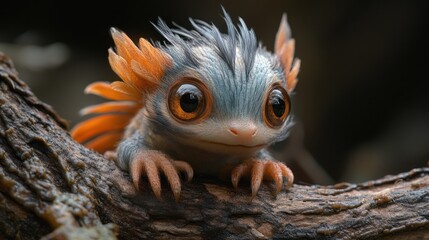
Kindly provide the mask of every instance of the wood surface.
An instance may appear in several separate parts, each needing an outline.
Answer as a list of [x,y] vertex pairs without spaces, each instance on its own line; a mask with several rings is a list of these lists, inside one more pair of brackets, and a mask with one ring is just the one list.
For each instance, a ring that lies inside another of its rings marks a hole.
[[115,163],[75,142],[69,135],[66,122],[48,105],[40,101],[19,77],[10,59],[0,53],[0,239],[149,239],[370,239],[420,239],[429,238],[429,168],[419,168],[401,174],[359,184],[340,183],[333,186],[303,185],[295,184],[291,189],[274,196],[274,185],[264,184],[255,199],[251,199],[248,183],[243,182],[239,190],[235,192],[230,184],[216,179],[196,178],[191,182],[183,182],[180,202],[175,202],[167,184],[163,182],[163,201],[158,201],[143,180],[141,192],[136,192],[127,173],[120,170]]

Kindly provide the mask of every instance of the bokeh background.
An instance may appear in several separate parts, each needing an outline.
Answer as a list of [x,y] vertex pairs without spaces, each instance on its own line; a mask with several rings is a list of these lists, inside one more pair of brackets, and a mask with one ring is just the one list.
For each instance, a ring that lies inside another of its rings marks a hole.
[[221,5],[225,7],[234,20],[241,16],[268,49],[273,49],[274,39],[282,13],[286,11],[297,45],[296,54],[302,61],[300,80],[293,101],[297,123],[291,134],[290,139],[273,147],[277,158],[287,161],[298,176],[298,181],[325,184],[340,181],[358,182],[427,165],[429,157],[429,7],[426,1],[345,1],[338,0],[324,1],[216,1],[178,0],[169,2],[161,1],[117,1],[112,4],[71,1],[5,1],[1,2],[0,41],[0,50],[12,57],[21,76],[41,99],[50,104],[74,126],[79,120],[78,110],[84,106],[102,101],[96,97],[83,95],[83,89],[89,83],[95,81],[112,81],[117,79],[107,63],[107,49],[113,45],[108,29],[115,25],[136,40],[140,37],[161,40],[161,36],[155,31],[150,22],[155,22],[160,15],[168,24],[172,21],[189,28],[189,17],[215,23],[219,28],[225,30],[225,26],[221,16]]

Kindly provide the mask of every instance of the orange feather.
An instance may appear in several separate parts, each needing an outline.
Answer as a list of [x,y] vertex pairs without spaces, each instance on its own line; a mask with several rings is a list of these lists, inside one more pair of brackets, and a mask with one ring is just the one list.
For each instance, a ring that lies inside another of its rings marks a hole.
[[98,152],[103,153],[110,150],[114,150],[116,148],[116,144],[120,141],[123,135],[123,134],[122,130],[121,132],[111,132],[101,135],[86,143],[85,144],[86,147],[94,150]]
[[89,93],[93,94],[112,100],[134,101],[138,102],[138,101],[142,100],[135,96],[122,92],[120,92],[112,88],[112,87],[109,83],[103,82],[94,82],[86,87],[85,89],[85,93],[89,94]]
[[115,44],[116,45],[117,53],[127,61],[125,62],[130,62],[131,59],[136,59],[141,60],[140,57],[139,50],[137,47],[129,37],[124,33],[114,28],[111,28],[111,34]]
[[140,104],[136,104],[135,102],[125,101],[109,101],[111,102],[107,102],[100,104],[94,105],[86,107],[80,111],[81,116],[82,115],[94,114],[105,113],[123,113],[134,114],[138,112],[142,107],[142,105]]
[[131,68],[136,75],[142,79],[146,80],[145,81],[145,88],[144,86],[145,91],[150,92],[157,88],[159,85],[159,81],[151,75],[151,72],[148,72],[148,68],[143,67],[142,64],[141,64],[134,60],[132,60],[131,63]]
[[118,55],[111,49],[109,49],[108,52],[108,59],[111,67],[114,72],[126,83],[137,88],[137,89],[142,90],[144,89],[144,81],[136,76],[137,75],[133,72],[128,63],[124,58]]
[[130,95],[136,98],[137,99],[143,99],[143,94],[134,87],[124,82],[120,81],[115,81],[110,84],[111,88],[117,91],[117,92],[121,92],[125,94]]
[[171,65],[172,61],[171,57],[169,55],[158,49],[153,47],[151,43],[150,43],[145,39],[140,37],[139,41],[139,45],[142,52],[148,56],[148,61],[141,61],[141,63],[143,63],[146,68],[148,68],[152,75],[155,79],[160,79],[165,73],[165,69]]
[[80,123],[73,128],[71,132],[72,137],[78,142],[82,143],[100,134],[111,131],[121,131],[125,129],[133,115],[125,114],[117,114],[115,115],[103,115],[94,117]]
[[109,62],[112,68],[121,78],[125,82],[135,87],[142,92],[149,92],[154,90],[159,84],[161,79],[165,73],[165,69],[170,66],[172,62],[171,57],[160,49],[155,47],[145,39],[141,38],[139,41],[139,49],[128,36],[124,33],[112,28],[111,30],[113,39],[116,45],[117,53],[116,53],[111,49],[109,49]]
[[289,26],[287,22],[287,18],[286,14],[283,14],[282,17],[279,28],[276,35],[275,44],[275,51],[276,53],[280,52],[280,51],[283,46],[283,44],[289,40],[291,36],[291,31]]
[[139,47],[137,47],[129,37],[124,33],[112,28],[111,33],[116,46],[116,52],[112,49],[108,49],[108,59],[112,69],[123,81],[116,81],[110,84],[105,82],[96,82],[91,84],[85,89],[85,93],[91,93],[114,101],[88,107],[81,110],[81,115],[92,114],[107,113],[109,114],[93,117],[75,126],[71,133],[73,138],[80,143],[88,142],[84,145],[99,152],[114,149],[115,145],[121,138],[126,127],[139,110],[144,107],[144,102],[146,94],[152,92],[159,86],[166,69],[172,65],[172,58],[165,52],[143,39],[139,39]]
[[291,33],[290,28],[287,22],[286,14],[283,14],[279,28],[276,36],[275,45],[275,52],[280,62],[283,67],[286,80],[286,89],[288,93],[292,92],[296,85],[298,80],[297,77],[300,66],[300,62],[297,58],[294,62],[295,42],[291,37]]
[[301,62],[299,59],[295,59],[293,66],[291,70],[287,76],[287,91],[289,92],[293,91],[293,89],[296,85],[298,80],[297,77],[297,76],[299,72]]
[[280,59],[282,63],[287,74],[290,72],[293,59],[294,55],[295,46],[295,42],[294,39],[292,39],[285,43],[284,43],[282,48],[281,49],[280,53],[281,59]]

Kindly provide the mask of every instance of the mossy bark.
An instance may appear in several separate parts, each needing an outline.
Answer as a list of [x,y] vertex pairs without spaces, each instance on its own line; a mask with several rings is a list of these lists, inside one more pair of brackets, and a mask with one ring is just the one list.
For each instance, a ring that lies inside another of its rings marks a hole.
[[409,172],[361,184],[339,184],[332,186],[307,186],[295,184],[290,190],[281,193],[276,197],[272,196],[273,187],[264,185],[255,199],[251,200],[249,188],[245,185],[236,193],[229,184],[212,179],[195,179],[189,183],[184,183],[180,201],[176,203],[166,186],[163,192],[163,201],[157,200],[146,186],[141,192],[136,192],[127,173],[120,170],[113,162],[73,141],[68,132],[66,122],[59,117],[50,106],[37,99],[23,81],[19,79],[10,59],[0,53],[0,238],[38,239],[42,237],[46,239],[56,238],[60,239],[113,239],[117,237],[124,239],[234,239],[238,238],[253,239],[279,238],[296,239],[338,239],[389,238],[394,239],[413,238],[418,239],[429,234],[429,168],[415,169]]

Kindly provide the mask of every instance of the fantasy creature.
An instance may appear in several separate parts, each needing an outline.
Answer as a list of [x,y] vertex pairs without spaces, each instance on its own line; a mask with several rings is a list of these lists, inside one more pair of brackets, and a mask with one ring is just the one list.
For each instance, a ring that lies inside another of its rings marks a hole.
[[194,29],[190,30],[177,26],[170,28],[160,19],[155,27],[169,43],[157,42],[153,44],[140,37],[138,46],[124,33],[112,27],[111,32],[116,48],[108,50],[110,66],[122,80],[110,83],[96,82],[86,87],[85,92],[98,95],[112,101],[84,108],[81,114],[99,114],[79,124],[71,132],[75,140],[100,153],[115,150],[116,161],[123,170],[129,171],[134,185],[138,190],[141,177],[145,175],[156,197],[161,198],[160,171],[166,178],[177,201],[182,187],[178,173],[185,172],[189,181],[196,174],[229,178],[236,189],[241,177],[249,177],[251,186],[252,196],[256,195],[263,180],[275,181],[277,192],[292,185],[294,177],[290,169],[284,164],[272,158],[266,149],[271,144],[285,139],[292,124],[290,95],[296,86],[300,63],[294,56],[295,42],[284,14],[275,40],[275,54],[271,53],[257,43],[254,31],[248,28],[240,17],[238,26],[234,25],[229,15],[224,11],[227,33],[223,34],[215,26],[199,20],[189,19]]

